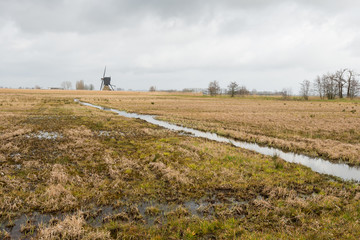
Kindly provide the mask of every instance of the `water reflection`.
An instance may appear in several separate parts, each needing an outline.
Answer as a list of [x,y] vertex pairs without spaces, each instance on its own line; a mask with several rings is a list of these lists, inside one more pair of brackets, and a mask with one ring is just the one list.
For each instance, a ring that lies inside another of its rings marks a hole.
[[153,124],[175,131],[181,131],[189,133],[196,137],[200,137],[219,142],[228,143],[238,147],[254,151],[264,155],[272,156],[276,155],[288,162],[298,163],[311,168],[315,172],[336,176],[346,180],[351,180],[360,181],[360,167],[351,167],[346,164],[333,163],[323,159],[310,157],[303,155],[284,151],[271,147],[261,146],[255,143],[250,143],[233,140],[233,139],[220,136],[215,133],[204,132],[190,128],[180,126],[163,121],[155,119],[155,116],[151,115],[138,114],[106,108],[77,100],[76,101],[83,105],[97,108],[103,110],[114,112],[124,117],[141,119]]

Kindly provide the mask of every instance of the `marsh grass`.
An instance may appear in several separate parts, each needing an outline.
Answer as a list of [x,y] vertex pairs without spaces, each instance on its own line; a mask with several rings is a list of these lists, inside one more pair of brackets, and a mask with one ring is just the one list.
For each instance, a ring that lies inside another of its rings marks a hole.
[[285,162],[281,159],[279,157],[277,154],[274,154],[271,159],[272,159],[274,163],[275,169],[283,169],[284,167],[283,163]]
[[[358,184],[315,173],[305,167],[283,161],[276,156],[267,157],[229,145],[178,134],[137,119],[127,119],[107,112],[82,106],[72,101],[74,97],[120,109],[158,114],[183,124],[216,132],[220,130],[231,136],[244,132],[245,136],[253,136],[255,141],[282,141],[282,145],[298,151],[305,138],[311,146],[314,140],[323,139],[313,151],[325,145],[324,155],[335,140],[342,148],[346,144],[348,153],[356,154],[357,120],[357,113],[346,113],[347,124],[353,124],[351,134],[341,141],[338,129],[348,129],[337,125],[329,128],[335,136],[328,138],[323,131],[330,107],[327,102],[320,102],[324,111],[315,106],[315,117],[309,117],[309,111],[304,111],[304,104],[313,104],[289,100],[285,107],[280,100],[235,99],[225,98],[217,99],[191,95],[181,96],[123,93],[106,93],[79,91],[29,91],[1,90],[0,139],[0,219],[1,239],[20,234],[22,223],[24,232],[19,236],[40,239],[212,239],[265,239],[360,238],[360,230],[357,221],[360,217],[360,189]],[[317,127],[309,127],[317,137],[306,137],[307,130],[302,133],[298,132],[302,125],[292,121],[290,110],[296,115],[315,122]],[[63,137],[54,139],[30,137],[26,135],[41,132],[57,132]],[[267,116],[261,113],[266,108],[279,110],[278,117],[274,113]],[[32,220],[28,227],[25,222],[18,224],[25,215]],[[43,222],[32,221],[38,215],[47,216]],[[229,106],[237,113],[227,114]],[[288,115],[289,127],[282,119]],[[299,136],[299,146],[294,143]],[[346,106],[352,102],[340,102]]]
[[[137,95],[128,93],[120,95],[109,95],[109,101],[104,101],[100,98],[94,98],[85,95],[82,100],[102,105],[131,112],[159,115],[160,119],[200,130],[211,132],[241,140],[272,146],[288,151],[326,158],[333,161],[344,162],[354,165],[360,165],[360,147],[359,143],[360,131],[355,129],[360,129],[360,120],[358,99],[351,100],[343,99],[332,101],[325,101],[314,98],[310,101],[284,101],[275,97],[254,97],[238,98],[218,97],[214,98],[191,95],[175,95],[159,94],[155,95],[142,93]],[[149,106],[143,102],[156,101],[157,105]]]

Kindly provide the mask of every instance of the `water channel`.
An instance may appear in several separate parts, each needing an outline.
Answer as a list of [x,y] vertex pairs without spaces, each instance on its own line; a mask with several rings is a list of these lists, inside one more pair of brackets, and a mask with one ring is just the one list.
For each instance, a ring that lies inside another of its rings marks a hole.
[[310,157],[305,155],[289,152],[285,152],[279,149],[259,145],[255,143],[250,143],[236,140],[220,136],[215,133],[205,132],[190,128],[180,126],[156,119],[154,115],[150,115],[131,113],[124,111],[120,111],[115,109],[107,108],[84,102],[75,99],[75,101],[83,105],[93,107],[102,110],[114,112],[124,117],[141,119],[147,122],[175,131],[181,131],[192,134],[192,136],[204,138],[215,141],[225,143],[229,143],[237,147],[247,149],[265,155],[272,156],[276,155],[288,162],[301,164],[310,168],[314,171],[319,173],[332,175],[347,180],[354,180],[360,182],[360,167],[352,167],[346,164],[340,163],[335,163],[319,158]]

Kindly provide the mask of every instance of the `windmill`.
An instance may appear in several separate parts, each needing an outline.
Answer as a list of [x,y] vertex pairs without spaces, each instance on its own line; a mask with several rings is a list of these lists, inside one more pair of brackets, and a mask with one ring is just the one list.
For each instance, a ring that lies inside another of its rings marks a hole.
[[101,85],[100,90],[114,90],[113,87],[114,86],[110,84],[111,80],[111,77],[105,77],[106,71],[106,67],[105,65],[104,74],[103,72],[103,77],[101,79],[102,83],[101,81]]

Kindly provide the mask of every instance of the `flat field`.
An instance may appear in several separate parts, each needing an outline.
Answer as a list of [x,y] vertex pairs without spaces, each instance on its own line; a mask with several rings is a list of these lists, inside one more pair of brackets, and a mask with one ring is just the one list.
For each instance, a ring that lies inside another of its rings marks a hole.
[[162,119],[240,139],[272,145],[289,150],[328,157],[334,161],[345,161],[359,166],[360,106],[357,101],[317,101],[301,102],[259,98],[234,99],[221,97],[213,98],[196,95],[174,95],[168,94],[83,91],[8,90],[2,89],[0,96],[0,238],[69,239],[268,239],[332,239],[341,238],[358,239],[360,235],[360,186],[356,183],[316,173],[305,167],[285,162],[276,156],[269,157],[229,145],[178,134],[138,119],[124,118],[113,113],[83,106],[73,101],[75,97],[87,102],[133,112],[156,114]]
[[93,99],[84,97],[82,100],[127,111],[159,115],[160,119],[205,131],[213,132],[240,140],[272,146],[288,151],[306,154],[312,156],[319,156],[337,162],[345,162],[351,165],[360,165],[360,100],[347,100],[323,101],[316,99],[309,101],[285,101],[278,97],[249,97],[245,98],[211,97],[188,95],[154,94],[145,93],[137,95],[132,94],[123,96],[113,95],[102,98]]

